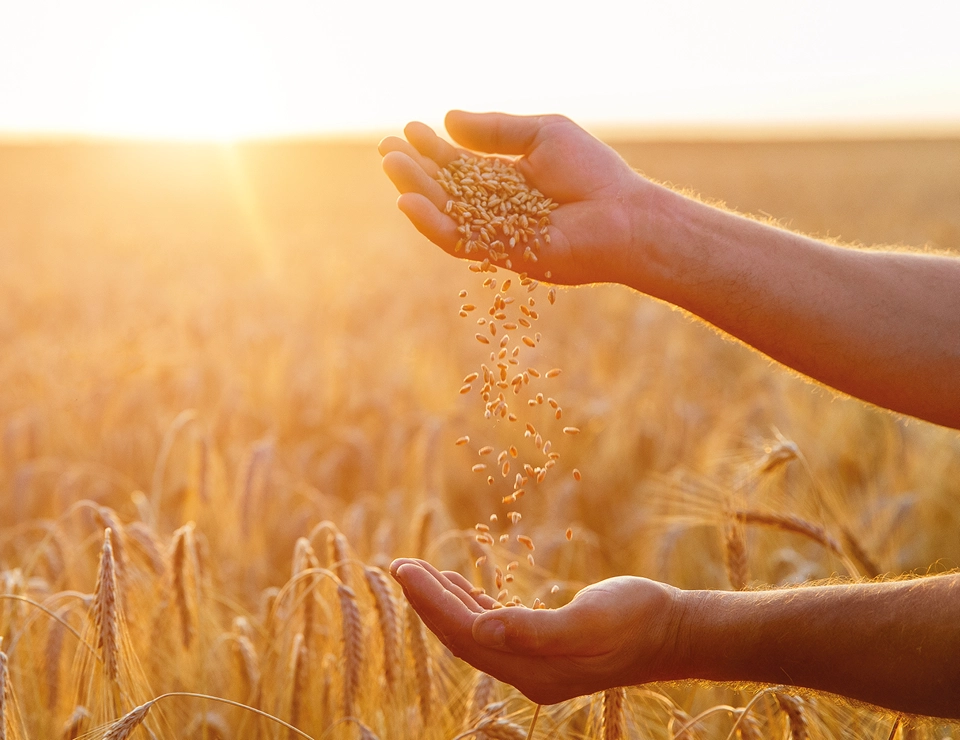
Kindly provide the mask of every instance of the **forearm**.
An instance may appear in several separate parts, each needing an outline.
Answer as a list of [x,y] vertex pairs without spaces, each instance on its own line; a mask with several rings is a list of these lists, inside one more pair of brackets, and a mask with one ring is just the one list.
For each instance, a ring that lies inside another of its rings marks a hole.
[[657,186],[639,192],[645,214],[629,254],[620,256],[619,281],[686,309],[787,366],[846,393],[887,408],[960,429],[960,259],[915,253],[865,251],[836,247],[704,205]]
[[689,591],[683,593],[683,618],[680,639],[679,678],[786,684],[839,694],[900,711],[960,719],[960,575],[956,574],[899,582],[812,587],[762,592]]

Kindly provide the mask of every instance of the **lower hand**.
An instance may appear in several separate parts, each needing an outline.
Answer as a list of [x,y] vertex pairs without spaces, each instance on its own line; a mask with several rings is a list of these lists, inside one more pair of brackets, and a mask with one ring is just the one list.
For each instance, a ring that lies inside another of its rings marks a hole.
[[422,560],[400,559],[391,564],[391,572],[424,622],[454,654],[485,673],[514,686],[535,703],[550,704],[612,687],[672,679],[680,618],[680,590],[642,577],[616,577],[582,589],[569,604],[558,609],[495,608],[495,601],[488,595],[471,596],[471,584],[457,572],[440,572]]

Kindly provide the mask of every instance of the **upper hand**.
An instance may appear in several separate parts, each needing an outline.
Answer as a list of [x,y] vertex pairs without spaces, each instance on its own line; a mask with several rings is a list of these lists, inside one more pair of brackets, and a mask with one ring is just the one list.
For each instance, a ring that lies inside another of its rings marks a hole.
[[644,578],[618,577],[582,589],[569,604],[558,609],[494,608],[495,601],[487,595],[471,596],[469,582],[456,572],[440,572],[423,561],[403,559],[393,562],[391,572],[422,619],[453,654],[499,680],[510,683],[536,703],[549,704],[613,687],[671,678],[679,621],[679,590]]
[[[454,139],[471,150],[519,156],[515,164],[528,183],[561,205],[551,215],[549,231],[551,243],[543,246],[538,263],[530,263],[515,259],[513,264],[537,279],[551,272],[550,282],[569,284],[616,280],[618,262],[636,234],[637,200],[651,184],[632,171],[618,154],[565,117],[555,115],[523,117],[497,113],[477,114],[451,110],[444,123]],[[420,232],[451,254],[458,240],[457,222],[443,211],[450,197],[435,180],[438,170],[468,151],[455,148],[422,123],[412,122],[405,129],[406,140],[389,136],[380,143],[384,170],[402,194],[397,204]]]

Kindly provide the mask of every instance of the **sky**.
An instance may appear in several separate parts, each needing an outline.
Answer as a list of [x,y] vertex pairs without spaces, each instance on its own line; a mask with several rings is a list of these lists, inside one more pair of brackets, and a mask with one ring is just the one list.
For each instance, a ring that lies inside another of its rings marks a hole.
[[595,127],[636,127],[661,130],[720,127],[932,128],[960,132],[960,1],[765,0],[551,1],[502,0],[377,2],[309,0],[233,1],[49,0],[9,1],[0,6],[0,136],[112,136],[212,140],[394,131],[413,118],[437,125],[449,108],[527,113],[558,112]]

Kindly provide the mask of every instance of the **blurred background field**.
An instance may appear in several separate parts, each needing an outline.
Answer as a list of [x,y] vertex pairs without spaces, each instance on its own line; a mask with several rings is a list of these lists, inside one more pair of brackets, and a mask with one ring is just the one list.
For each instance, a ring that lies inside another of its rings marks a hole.
[[[269,609],[288,578],[298,538],[310,537],[319,565],[333,565],[326,520],[345,536],[367,644],[357,716],[381,738],[452,738],[462,730],[473,675],[430,638],[432,711],[411,699],[422,685],[406,657],[401,688],[385,686],[379,665],[382,640],[360,563],[384,567],[396,555],[421,555],[480,579],[468,530],[501,507],[498,495],[469,470],[476,457],[453,443],[462,434],[503,447],[520,434],[505,423],[491,428],[475,395],[458,396],[461,378],[483,361],[472,319],[458,319],[459,289],[478,296],[480,279],[422,239],[394,208],[395,192],[381,172],[374,141],[303,141],[251,144],[46,143],[0,146],[0,569],[3,589],[45,604],[81,632],[92,629],[88,607],[106,525],[124,545],[130,599],[125,605],[131,670],[120,699],[105,705],[77,641],[69,636],[53,658],[49,647],[56,624],[24,602],[0,601],[0,626],[22,727],[30,738],[59,737],[79,704],[90,712],[89,731],[163,690],[186,689],[229,696],[296,723],[313,736],[353,737],[358,729],[341,718],[340,623],[329,584],[317,586],[322,614],[304,618],[299,609]],[[732,588],[725,549],[733,527],[744,542],[750,588],[845,576],[936,572],[960,565],[960,435],[874,409],[817,387],[661,303],[614,285],[564,289],[542,315],[538,365],[564,368],[553,389],[580,436],[556,442],[559,473],[522,500],[523,530],[538,541],[537,565],[518,577],[520,594],[559,606],[584,584],[618,574],[642,575],[690,588]],[[645,175],[799,231],[861,245],[892,244],[960,251],[960,139],[796,141],[616,141],[617,149]],[[698,686],[632,688],[626,695],[630,737],[679,737],[685,721],[714,706],[744,707],[754,689]],[[159,707],[154,733],[176,726],[181,737],[280,737],[269,724],[254,725],[243,711],[177,698]],[[888,738],[894,717],[822,696],[805,698],[811,737]],[[190,521],[197,551],[186,612],[171,613],[171,536]],[[596,704],[584,699],[544,712],[537,736],[596,736]],[[789,732],[776,702],[766,695],[752,706],[766,738]],[[737,715],[718,709],[691,728],[689,737],[725,737]],[[255,680],[242,672],[229,648],[246,631],[259,659]],[[496,686],[510,720],[526,726],[534,708],[511,690]],[[907,722],[896,737],[949,737],[951,727]],[[297,674],[295,666],[307,619],[316,619],[318,635]],[[812,526],[820,541],[784,526],[788,516]]]

